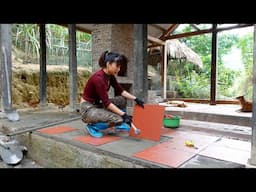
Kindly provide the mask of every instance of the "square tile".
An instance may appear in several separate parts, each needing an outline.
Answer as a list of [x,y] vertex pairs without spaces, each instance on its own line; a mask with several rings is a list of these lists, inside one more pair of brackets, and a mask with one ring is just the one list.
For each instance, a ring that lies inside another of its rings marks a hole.
[[213,145],[209,145],[208,147],[198,153],[201,155],[214,158],[232,162],[242,164],[247,164],[247,162],[250,157],[250,152],[248,151],[240,150],[228,147],[217,145],[211,144]]
[[136,105],[134,106],[133,119],[133,124],[141,131],[139,135],[135,135],[133,127],[130,131],[130,136],[135,138],[146,139],[156,141],[160,141],[160,135],[163,124],[163,121],[165,109],[164,106],[162,106],[154,104],[146,104],[145,103],[144,108],[142,108]]
[[232,162],[221,160],[204,156],[198,155],[196,155],[196,156],[192,158],[188,161],[181,165],[179,168],[245,168],[245,165],[239,164]]
[[251,142],[238,140],[223,138],[222,138],[213,145],[215,145],[231,148],[241,150],[247,151],[251,151]]
[[165,142],[149,148],[148,148],[133,155],[135,157],[153,162],[165,165],[172,167],[177,167],[185,162],[191,158],[195,155],[195,153],[174,149],[171,143],[169,142]]
[[101,145],[115,141],[120,139],[120,137],[115,136],[111,136],[107,135],[100,138],[99,138],[92,137],[88,135],[86,136],[79,136],[72,139],[86,144],[97,145],[95,146]]
[[65,126],[58,126],[56,127],[45,128],[38,130],[37,131],[39,132],[49,134],[59,134],[72,131],[77,130],[76,128]]
[[[212,143],[213,143],[219,139],[219,137],[205,135],[188,132],[180,131],[174,131],[172,132],[166,133],[163,135],[170,137],[171,139],[167,142],[170,142],[173,147],[173,149],[177,149],[190,152],[197,153]],[[189,147],[185,145],[185,144],[187,140],[188,140],[193,142],[195,147]]]

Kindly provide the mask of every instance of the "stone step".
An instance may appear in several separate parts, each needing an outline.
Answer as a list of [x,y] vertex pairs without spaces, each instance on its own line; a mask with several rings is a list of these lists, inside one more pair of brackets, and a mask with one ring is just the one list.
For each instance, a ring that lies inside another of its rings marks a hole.
[[182,111],[168,111],[165,113],[170,114],[174,114],[179,116],[184,119],[190,120],[194,120],[208,122],[214,122],[219,123],[236,125],[245,126],[251,126],[251,117],[239,116],[227,115],[221,114],[203,113],[198,112]]
[[220,123],[211,122],[192,120],[184,119],[180,119],[180,125],[179,129],[183,131],[198,131],[210,134],[210,135],[223,136],[235,139],[250,141],[251,139],[252,131],[251,127],[247,126],[234,125],[230,124]]

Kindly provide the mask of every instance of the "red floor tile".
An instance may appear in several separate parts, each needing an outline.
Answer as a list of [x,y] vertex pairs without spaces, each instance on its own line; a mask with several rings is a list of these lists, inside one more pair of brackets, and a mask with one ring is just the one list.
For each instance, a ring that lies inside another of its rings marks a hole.
[[245,164],[247,163],[249,158],[250,158],[250,153],[249,151],[241,150],[236,149],[223,146],[217,145],[212,144],[205,149],[198,153],[201,155],[208,156],[206,157],[211,157],[217,159],[229,161],[236,163]]
[[37,131],[48,134],[58,134],[68,132],[75,130],[77,130],[76,128],[64,126],[59,126],[55,127],[46,128],[38,130]]
[[115,136],[111,136],[107,135],[100,138],[95,138],[88,135],[86,136],[79,136],[72,139],[86,144],[96,145],[100,145],[112,142],[120,139],[120,137]]
[[142,139],[146,139],[156,141],[160,141],[160,134],[163,124],[164,113],[165,111],[164,106],[149,104],[144,104],[144,109],[136,105],[134,107],[133,118],[133,122],[136,127],[141,130],[141,133],[138,135],[135,134],[133,129],[131,127],[130,136],[133,137]]
[[153,162],[165,165],[172,167],[177,167],[179,166],[191,158],[195,155],[195,153],[186,151],[178,150],[172,147],[174,146],[169,142],[164,142],[162,143],[157,145],[146,149],[142,151],[138,152],[133,155],[135,157]]

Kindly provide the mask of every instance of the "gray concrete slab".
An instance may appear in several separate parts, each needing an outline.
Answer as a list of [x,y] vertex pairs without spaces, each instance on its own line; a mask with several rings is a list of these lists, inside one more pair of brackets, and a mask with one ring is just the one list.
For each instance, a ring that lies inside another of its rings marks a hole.
[[158,142],[148,140],[144,140],[140,139],[140,140],[129,137],[128,138],[124,138],[121,140],[117,140],[117,141],[102,145],[103,146],[99,146],[99,148],[105,150],[122,155],[130,157],[135,153],[143,150],[149,147],[156,145]]
[[245,165],[235,163],[227,161],[211,158],[199,155],[197,155],[191,159],[183,164],[178,168],[245,168]]

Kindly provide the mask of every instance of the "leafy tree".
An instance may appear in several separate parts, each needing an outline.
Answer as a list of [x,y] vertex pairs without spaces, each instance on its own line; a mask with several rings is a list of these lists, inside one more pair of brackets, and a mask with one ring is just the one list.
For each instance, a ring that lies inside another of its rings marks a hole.
[[242,78],[238,81],[237,82],[236,90],[235,91],[242,95],[244,95],[250,99],[252,98],[253,92],[253,34],[251,33],[246,35],[241,38],[238,44],[238,48],[240,48],[242,53],[242,59],[244,66],[244,71],[241,75]]
[[[179,39],[182,41],[195,52],[200,55],[203,63],[203,69],[197,68],[191,64],[185,63],[178,65],[177,62],[172,62],[171,67],[176,66],[173,70],[177,71],[179,72],[171,72],[176,74],[176,82],[177,80],[176,89],[181,97],[188,98],[205,98],[209,99],[210,93],[210,87],[211,65],[211,34],[205,34]],[[223,33],[218,33],[218,43],[217,74],[218,82],[217,92],[220,97],[226,96],[227,97],[231,95],[229,89],[232,85],[235,78],[237,72],[227,68],[223,64],[222,57],[230,52],[232,47],[238,42],[238,37],[235,35],[230,35]],[[189,26],[185,28],[184,27],[183,32],[188,32],[192,30],[192,26]]]

